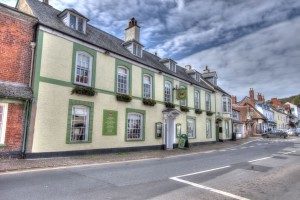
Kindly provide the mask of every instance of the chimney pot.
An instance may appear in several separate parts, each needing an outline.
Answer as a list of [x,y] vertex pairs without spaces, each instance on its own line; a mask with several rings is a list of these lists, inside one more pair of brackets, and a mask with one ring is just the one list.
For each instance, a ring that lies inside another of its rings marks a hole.
[[43,0],[43,3],[48,4],[49,4],[49,0]]

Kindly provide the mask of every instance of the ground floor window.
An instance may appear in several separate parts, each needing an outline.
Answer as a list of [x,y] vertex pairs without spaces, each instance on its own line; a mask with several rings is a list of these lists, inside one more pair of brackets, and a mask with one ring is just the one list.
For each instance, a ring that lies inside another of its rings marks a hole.
[[188,118],[187,121],[187,134],[189,138],[195,138],[196,136],[196,123],[194,118]]
[[211,119],[207,119],[206,122],[206,138],[212,138],[211,122]]
[[76,105],[72,107],[72,113],[71,132],[71,142],[82,141],[87,141],[88,137],[88,132],[89,122],[88,124],[89,118],[89,108],[85,106],[80,106]]
[[67,133],[66,142],[67,144],[78,143],[92,142],[93,122],[94,103],[93,102],[89,102],[77,100],[69,99],[68,120]]
[[0,144],[4,144],[5,140],[6,122],[7,116],[8,105],[6,104],[0,104]]
[[144,133],[145,127],[144,128],[145,124],[145,112],[140,110],[131,109],[127,109],[127,116],[126,129],[126,139],[127,141],[144,140],[144,136],[145,132]]
[[225,121],[225,134],[228,139],[229,137],[229,121]]

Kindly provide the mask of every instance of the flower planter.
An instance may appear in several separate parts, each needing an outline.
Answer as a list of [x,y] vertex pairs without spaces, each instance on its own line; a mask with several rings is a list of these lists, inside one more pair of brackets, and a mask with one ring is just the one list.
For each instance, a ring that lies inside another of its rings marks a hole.
[[71,94],[76,94],[90,96],[94,96],[96,92],[95,93],[95,89],[91,87],[80,86],[76,86],[72,89]]
[[180,106],[180,110],[184,112],[189,112],[189,108],[186,106]]
[[169,102],[165,102],[165,106],[168,108],[175,108],[175,105],[174,104]]
[[214,113],[210,111],[206,111],[207,116],[212,116],[213,114]]
[[156,104],[156,100],[152,99],[143,99],[143,103],[144,105],[153,106]]
[[116,99],[117,101],[130,102],[132,99],[133,98],[129,95],[123,94],[116,94]]
[[202,110],[200,109],[195,109],[195,113],[197,114],[201,114],[202,112]]

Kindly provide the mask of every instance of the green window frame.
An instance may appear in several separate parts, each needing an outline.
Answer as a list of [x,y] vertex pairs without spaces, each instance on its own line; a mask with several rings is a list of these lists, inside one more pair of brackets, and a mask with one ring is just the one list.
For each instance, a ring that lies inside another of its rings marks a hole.
[[165,99],[163,99],[165,103],[166,96],[165,93],[166,95],[165,87],[165,83],[168,82],[171,84],[171,90],[172,96],[171,94],[172,98],[171,96],[172,99],[170,103],[174,103],[174,94],[173,90],[174,92],[173,88],[174,84],[174,80],[171,78],[164,76],[164,80],[163,85],[164,91],[163,89],[164,95],[163,94],[164,98]]
[[[94,87],[95,87],[95,81],[96,69],[97,51],[82,45],[75,43],[73,43],[73,48],[72,65],[72,70],[71,81],[72,83],[77,85],[78,83],[75,82],[76,63],[77,56],[79,52],[83,52],[87,54],[92,57],[91,76],[91,81],[89,86]],[[81,85],[80,83],[79,85]]]
[[[193,139],[197,138],[196,137],[197,128],[196,123],[196,117],[187,116],[186,119],[186,132],[188,136],[188,138]],[[194,123],[194,136],[189,136],[189,135],[188,132],[189,134],[189,129],[188,124],[190,120],[191,122],[191,119]]]
[[[181,82],[180,81],[179,88],[183,88],[186,89],[186,99],[184,100],[180,100],[180,102],[179,102],[181,106],[185,106],[188,107],[188,88],[187,84]],[[185,105],[183,105],[183,103],[185,100]]]
[[[145,124],[146,120],[146,112],[145,110],[141,110],[128,108],[126,109],[125,124],[125,141],[129,142],[134,141],[145,141],[145,128],[146,122]],[[129,139],[128,136],[128,115],[132,113],[133,114],[138,114],[142,116],[142,121],[140,125],[142,125],[141,130],[140,130],[142,133],[141,138],[133,139]]]
[[128,88],[128,95],[132,96],[132,64],[129,63],[118,59],[115,59],[115,93],[119,93],[117,92],[118,90],[118,69],[119,67],[124,68],[126,68],[128,71],[128,85],[129,83]]
[[[67,144],[71,144],[86,143],[91,143],[92,141],[93,126],[94,108],[94,103],[92,102],[90,102],[78,100],[69,99],[68,114],[67,128],[66,141]],[[73,106],[85,106],[89,108],[89,112],[88,129],[88,137],[87,141],[78,141],[72,142],[71,139],[71,134],[72,116],[72,110]]]
[[[195,109],[201,109],[201,90],[197,88],[194,88],[194,107]],[[197,108],[196,105],[196,92],[200,93],[199,94],[199,107]]]
[[144,77],[145,75],[151,77],[152,81],[152,99],[155,99],[155,73],[151,71],[146,69],[142,69],[142,74],[141,78],[142,82],[142,98],[144,98]]
[[205,107],[206,111],[211,111],[211,94],[207,92],[205,94]]

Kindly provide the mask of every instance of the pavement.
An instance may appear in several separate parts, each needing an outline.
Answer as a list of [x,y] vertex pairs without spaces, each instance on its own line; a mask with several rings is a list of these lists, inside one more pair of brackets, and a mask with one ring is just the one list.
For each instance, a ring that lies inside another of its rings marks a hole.
[[0,173],[22,170],[38,169],[45,168],[53,168],[69,166],[80,166],[105,163],[121,162],[137,160],[158,159],[180,156],[191,154],[203,153],[211,151],[219,150],[236,147],[253,141],[260,140],[260,137],[248,137],[250,138],[240,139],[236,141],[231,141],[219,142],[212,144],[205,144],[197,146],[194,146],[184,150],[181,149],[165,150],[145,151],[118,153],[97,154],[81,156],[63,157],[46,158],[34,159],[25,159],[3,158],[0,159]]

